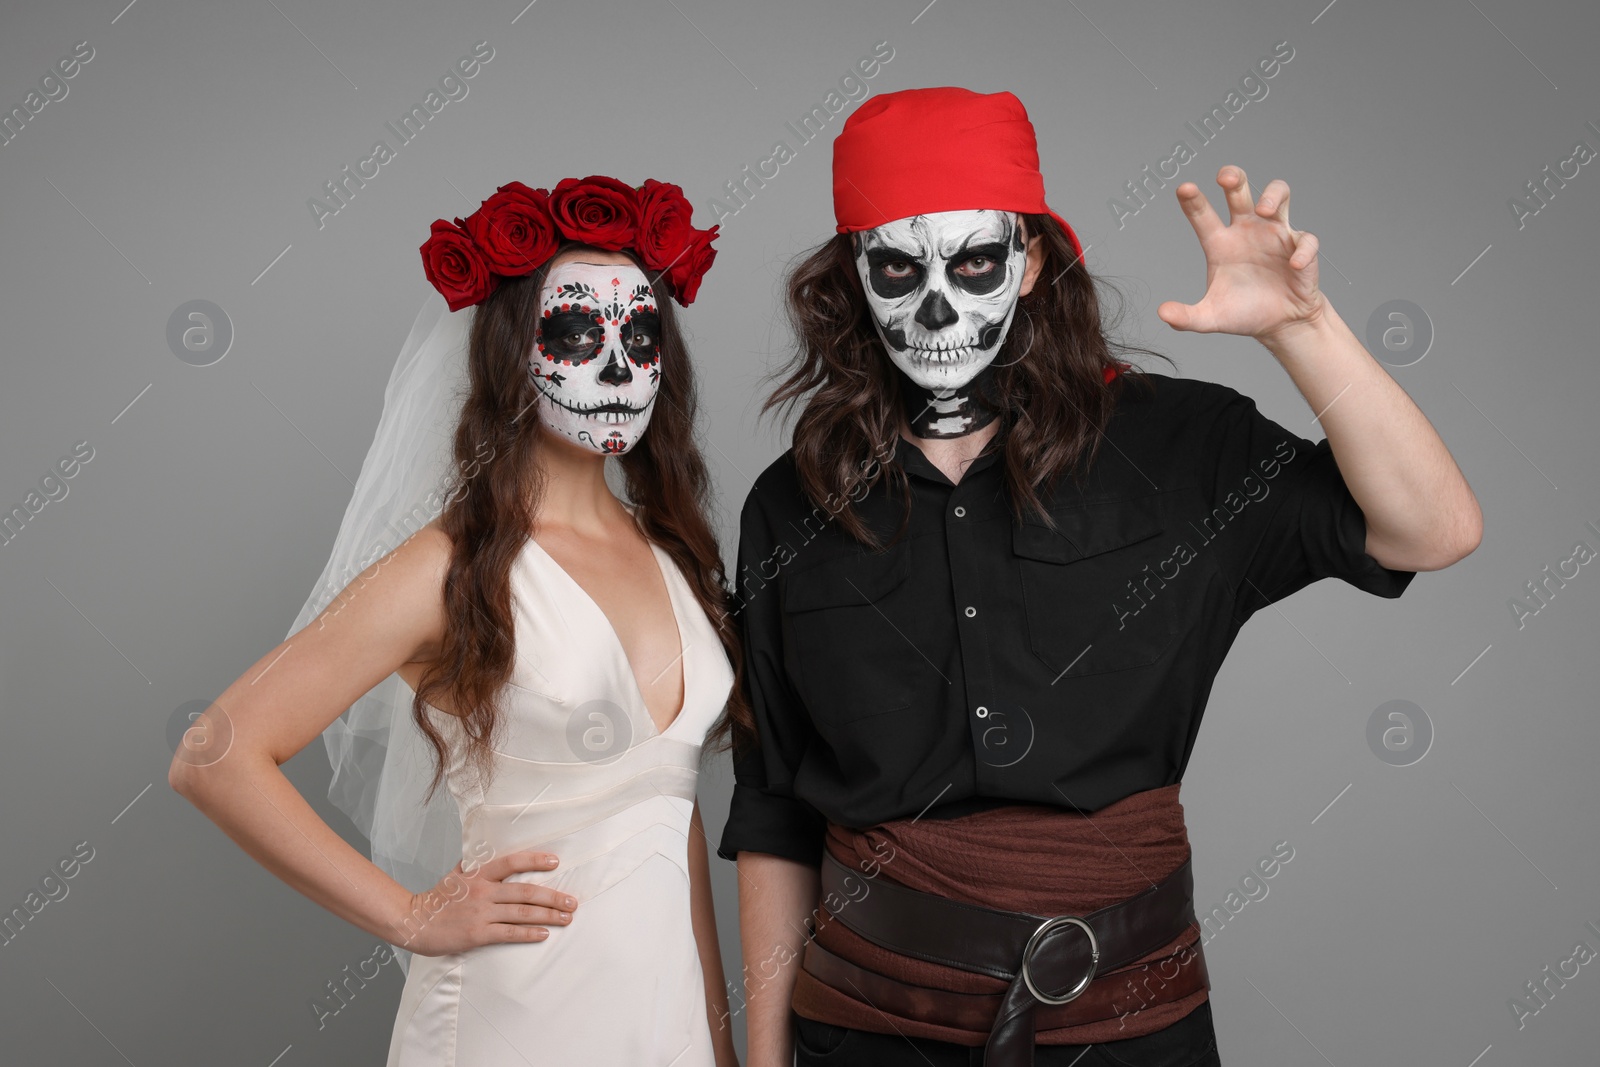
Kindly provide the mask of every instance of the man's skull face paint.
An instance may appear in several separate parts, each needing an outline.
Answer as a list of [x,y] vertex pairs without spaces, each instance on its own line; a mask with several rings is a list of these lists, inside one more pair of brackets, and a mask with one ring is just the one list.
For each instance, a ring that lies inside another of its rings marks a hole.
[[541,317],[529,370],[538,392],[539,419],[552,431],[603,454],[623,454],[641,437],[649,421],[660,380],[659,321],[655,298],[643,273],[635,265],[597,264],[569,258],[548,273],[541,296]]
[[876,327],[893,363],[914,383],[929,390],[944,391],[965,385],[994,360],[1006,335],[1018,301],[1027,255],[1017,214],[995,210],[961,210],[906,217],[856,234],[856,261]]

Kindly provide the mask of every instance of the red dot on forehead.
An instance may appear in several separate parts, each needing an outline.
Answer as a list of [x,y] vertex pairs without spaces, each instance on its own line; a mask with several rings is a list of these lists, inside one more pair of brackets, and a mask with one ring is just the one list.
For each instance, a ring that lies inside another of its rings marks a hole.
[[620,279],[614,277],[611,284],[615,286],[620,284]]

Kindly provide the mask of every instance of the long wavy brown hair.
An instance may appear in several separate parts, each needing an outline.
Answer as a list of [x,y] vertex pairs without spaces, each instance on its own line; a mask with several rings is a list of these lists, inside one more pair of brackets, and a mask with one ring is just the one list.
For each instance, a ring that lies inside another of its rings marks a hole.
[[[1055,220],[1045,214],[1023,214],[1024,233],[1042,237],[1043,267],[1031,292],[1021,299],[1006,338],[993,363],[1007,491],[1017,518],[1030,510],[1053,527],[1042,498],[1067,471],[1079,485],[1098,450],[1120,388],[1151,385],[1131,364],[1107,384],[1103,375],[1117,355],[1136,352],[1172,361],[1151,349],[1117,342],[1108,332],[1115,319],[1103,320],[1097,286],[1117,292],[1105,279],[1092,276]],[[841,233],[803,256],[788,275],[786,308],[797,346],[791,361],[774,375],[781,381],[762,406],[763,415],[777,407],[786,415],[804,401],[793,431],[793,456],[802,487],[813,502],[843,499],[836,518],[851,537],[879,548],[883,541],[856,514],[849,491],[888,477],[906,501],[897,540],[909,521],[910,492],[903,469],[883,462],[900,431],[902,379],[880,342],[854,261],[851,235]]]
[[[458,714],[467,742],[466,761],[485,778],[491,769],[491,747],[501,720],[499,694],[512,673],[514,654],[510,571],[533,529],[543,489],[539,457],[545,434],[533,408],[538,396],[527,369],[540,315],[540,295],[552,258],[525,276],[507,278],[477,307],[470,335],[468,390],[453,440],[454,470],[439,523],[453,545],[443,593],[447,621],[439,656],[421,678],[413,704],[413,717],[434,750],[435,766],[428,797],[443,780],[450,747],[422,707],[444,693]],[[719,545],[709,520],[710,478],[694,433],[698,392],[692,360],[675,318],[669,282],[624,250],[651,282],[660,321],[660,357],[663,371],[649,426],[634,446],[617,458],[642,533],[672,556],[713,625],[732,664],[741,660]],[[738,686],[719,720],[724,735],[733,705],[743,706]],[[567,243],[557,253],[583,245]]]

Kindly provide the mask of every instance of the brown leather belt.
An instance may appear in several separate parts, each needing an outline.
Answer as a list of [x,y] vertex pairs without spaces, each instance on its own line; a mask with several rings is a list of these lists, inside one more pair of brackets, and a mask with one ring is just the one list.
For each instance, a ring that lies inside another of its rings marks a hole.
[[[1194,921],[1191,868],[1189,859],[1159,883],[1123,901],[1082,916],[1038,916],[966,904],[899,885],[882,876],[867,880],[825,852],[821,866],[821,896],[845,901],[831,917],[861,937],[899,954],[1009,981],[1004,994],[964,994],[909,985],[854,965],[809,941],[801,966],[819,981],[891,1013],[989,1033],[984,1060],[987,1067],[1025,1067],[1032,1064],[1035,1030],[1039,1025],[1055,1028],[1116,1017],[1113,1001],[1125,991],[1130,974],[1108,974],[1177,939]],[[1176,999],[1210,986],[1198,941],[1173,975],[1160,974],[1162,1001]]]

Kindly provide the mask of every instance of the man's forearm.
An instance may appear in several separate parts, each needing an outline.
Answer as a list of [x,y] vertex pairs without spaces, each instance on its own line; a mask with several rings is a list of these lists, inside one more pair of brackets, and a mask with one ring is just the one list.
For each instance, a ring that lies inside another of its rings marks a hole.
[[1473,550],[1481,536],[1482,518],[1476,499],[1439,435],[1399,384],[1377,363],[1329,304],[1317,321],[1261,341],[1285,368],[1318,417],[1346,484],[1365,515],[1368,527],[1367,552],[1388,568],[1430,571],[1447,566]]
[[790,1005],[801,953],[808,935],[806,923],[818,900],[819,880],[817,868],[768,854],[740,851],[738,858],[741,946],[743,954],[747,1011],[747,1060],[749,1067],[791,1067],[793,1060],[793,1037],[790,1022]]

